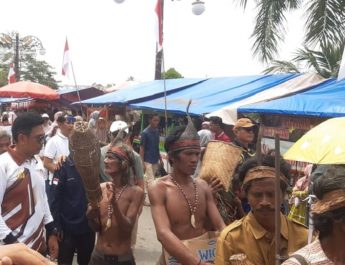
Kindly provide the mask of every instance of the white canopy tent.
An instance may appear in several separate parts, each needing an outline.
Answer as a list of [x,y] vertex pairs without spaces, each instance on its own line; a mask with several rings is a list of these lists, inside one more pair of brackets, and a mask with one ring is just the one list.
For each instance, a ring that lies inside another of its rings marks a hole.
[[237,120],[237,109],[242,106],[275,99],[302,91],[307,89],[315,85],[322,83],[325,79],[317,74],[304,74],[289,80],[281,84],[268,89],[258,93],[252,96],[236,102],[223,108],[205,115],[208,118],[212,116],[216,116],[221,117],[224,123],[229,125],[233,125]]

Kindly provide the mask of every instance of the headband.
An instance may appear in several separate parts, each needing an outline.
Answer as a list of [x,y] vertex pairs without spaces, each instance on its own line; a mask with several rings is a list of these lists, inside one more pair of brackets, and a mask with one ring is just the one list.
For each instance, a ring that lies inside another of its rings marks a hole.
[[345,189],[339,189],[328,192],[323,197],[323,198],[312,205],[312,213],[317,214],[321,214],[326,212],[335,210],[340,208],[345,207]]
[[122,160],[126,160],[129,161],[129,157],[127,153],[128,152],[126,152],[121,148],[117,146],[112,146],[108,149],[107,154],[110,154],[114,157],[118,158]]
[[[276,178],[276,175],[275,168],[274,168],[267,166],[258,166],[248,170],[244,178],[243,185],[244,185],[250,181],[255,179],[272,178]],[[280,179],[285,182],[287,183],[287,179],[281,172],[280,174]]]
[[170,148],[170,152],[178,151],[188,149],[200,149],[200,140],[198,139],[182,139],[184,140],[179,140],[172,144]]

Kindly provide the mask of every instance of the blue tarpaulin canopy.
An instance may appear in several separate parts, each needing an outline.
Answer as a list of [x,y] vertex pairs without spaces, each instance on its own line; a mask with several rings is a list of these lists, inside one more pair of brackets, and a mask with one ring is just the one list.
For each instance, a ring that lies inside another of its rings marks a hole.
[[29,98],[15,98],[9,97],[11,98],[0,98],[0,105],[3,104],[15,102],[24,101],[28,101],[33,99]]
[[345,116],[345,79],[338,81],[334,79],[329,79],[323,83],[312,88],[305,92],[287,97],[266,102],[248,105],[238,108],[238,112],[245,113],[266,113],[292,115],[310,116],[329,117],[336,117]]
[[[190,108],[190,113],[199,115],[204,113],[208,113],[221,108],[229,104],[251,96],[262,91],[280,84],[297,76],[296,74],[279,74],[277,75],[262,75],[248,76],[232,77],[212,78],[167,96],[167,108],[169,112],[178,113],[185,113],[186,107],[191,98],[193,102]],[[164,110],[165,106],[164,97],[160,97],[153,100],[149,100],[138,103],[130,104],[131,108],[143,109]]]
[[[145,101],[150,100],[164,96],[164,80],[156,80],[150,82],[142,83],[127,88],[122,90],[113,92],[90,99],[82,101],[80,102],[83,104],[101,105],[106,104],[123,104],[136,103]],[[188,79],[182,78],[180,79],[170,79],[166,80],[166,85],[167,95],[183,90],[191,86],[202,82],[207,79],[193,78]]]

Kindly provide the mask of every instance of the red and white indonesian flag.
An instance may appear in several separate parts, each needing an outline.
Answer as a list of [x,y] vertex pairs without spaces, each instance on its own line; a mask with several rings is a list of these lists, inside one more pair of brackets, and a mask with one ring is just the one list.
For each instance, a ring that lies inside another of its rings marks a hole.
[[13,63],[11,63],[9,68],[8,79],[8,84],[15,83],[16,81],[14,67]]
[[70,79],[71,75],[71,61],[69,48],[67,38],[65,44],[63,57],[62,70],[62,75]]
[[341,62],[338,75],[337,79],[338,81],[344,78],[345,78],[345,47],[344,49]]
[[157,48],[157,52],[161,51],[163,47],[163,8],[162,1],[164,0],[157,0],[157,3],[155,8],[155,12],[157,17],[156,22],[156,36]]

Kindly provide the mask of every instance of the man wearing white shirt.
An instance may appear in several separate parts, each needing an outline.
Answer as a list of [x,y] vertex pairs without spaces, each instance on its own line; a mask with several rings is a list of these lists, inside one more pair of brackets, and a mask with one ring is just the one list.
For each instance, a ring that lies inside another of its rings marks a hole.
[[[49,139],[46,145],[44,152],[44,166],[49,172],[48,181],[51,182],[55,171],[59,168],[61,160],[69,155],[69,143],[68,138],[73,129],[73,125],[75,121],[75,117],[66,115],[58,117],[57,122],[59,128],[57,132],[53,137]],[[49,198],[49,193],[48,196]]]
[[0,203],[1,207],[0,214],[0,244],[10,244],[18,242],[24,243],[31,248],[38,251],[42,254],[46,254],[46,245],[44,235],[44,226],[48,233],[48,245],[51,257],[56,258],[58,254],[58,246],[55,225],[50,212],[44,187],[43,171],[44,171],[42,162],[36,154],[40,151],[44,140],[43,120],[40,115],[32,113],[25,113],[17,117],[12,127],[13,139],[15,145],[8,148],[8,151],[0,155]]

